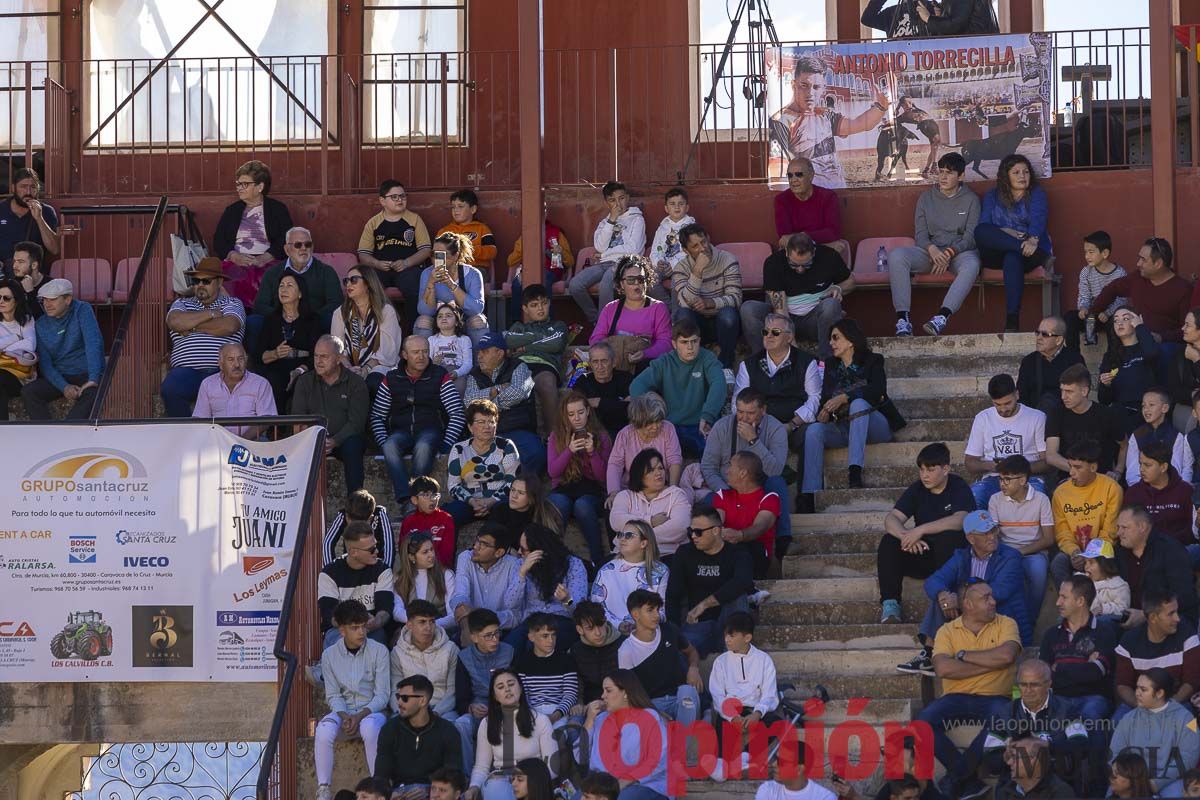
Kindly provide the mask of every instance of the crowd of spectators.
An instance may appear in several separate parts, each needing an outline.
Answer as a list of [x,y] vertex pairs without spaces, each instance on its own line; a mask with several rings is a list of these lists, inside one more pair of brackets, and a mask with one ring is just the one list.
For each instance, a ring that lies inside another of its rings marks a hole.
[[[686,191],[671,189],[647,257],[645,220],[621,183],[603,187],[609,213],[595,229],[596,261],[569,275],[574,258],[562,229],[547,223],[545,284],[520,282],[520,244],[509,259],[516,317],[506,330],[492,330],[484,306],[498,247],[472,191],[451,195],[451,222],[433,238],[396,180],[380,186],[380,212],[365,224],[355,265],[342,277],[314,256],[314,237],[272,196],[267,165],[250,161],[236,172],[238,199],[220,218],[211,256],[187,272],[191,288],[166,314],[172,357],[160,391],[168,416],[255,418],[288,412],[327,419],[326,453],[343,464],[348,498],[326,537],[318,591],[325,653],[309,674],[325,691],[330,713],[315,727],[318,798],[329,797],[335,742],[361,738],[374,781],[399,797],[443,796],[526,797],[553,774],[554,731],[571,722],[593,731],[621,708],[650,709],[659,720],[776,721],[778,694],[772,658],[753,644],[756,579],[771,575],[791,539],[791,511],[812,512],[825,479],[824,450],[848,446],[846,486],[863,488],[867,444],[888,441],[906,422],[888,396],[886,363],[841,305],[854,286],[833,191],[813,185],[813,163],[796,157],[775,206],[779,246],[764,265],[765,303],[742,298],[741,265],[690,215]],[[921,578],[930,603],[920,626],[921,651],[899,670],[943,678],[943,694],[918,715],[932,726],[946,778],[910,796],[969,797],[988,770],[1025,789],[1059,790],[1045,759],[1075,758],[1076,791],[1095,790],[1110,774],[1115,797],[1141,781],[1170,797],[1200,755],[1192,696],[1200,687],[1193,565],[1200,563],[1192,476],[1200,447],[1200,317],[1165,239],[1147,239],[1132,275],[1110,261],[1112,238],[1101,230],[1085,237],[1077,309],[1039,323],[1036,348],[1013,375],[994,375],[964,449],[966,479],[953,473],[947,446],[928,444],[917,458],[918,476],[885,519],[878,557],[882,623],[901,622],[903,577]],[[937,182],[917,202],[915,247],[892,251],[889,268],[897,336],[911,336],[911,275],[950,272],[955,277],[925,333],[943,334],[985,265],[1004,269],[1009,330],[1015,329],[1024,275],[1050,258],[1046,198],[1024,157],[1005,158],[996,187],[981,200],[963,184],[964,159],[952,152],[937,161]],[[0,401],[22,396],[31,419],[47,419],[54,399],[72,400],[71,418],[89,415],[104,365],[103,341],[92,308],[42,265],[58,249],[54,211],[36,200],[36,175],[20,174],[4,213],[25,220],[26,236],[5,246],[12,273],[0,281]],[[562,278],[592,328],[582,368],[570,363],[579,329],[551,315],[551,281]],[[643,782],[615,784],[601,771],[584,780],[583,797],[665,797],[665,763]],[[386,462],[398,532],[386,506],[364,491],[364,458],[374,445]],[[1022,661],[1051,581],[1062,623],[1044,632],[1038,659]],[[979,721],[984,729],[961,755],[945,732],[948,721]],[[1101,334],[1109,344],[1095,382],[1077,349]],[[1129,759],[1127,749],[1185,753],[1182,767]],[[573,519],[584,537],[587,558],[570,553],[562,537]],[[244,419],[230,430],[252,440],[265,432]],[[1096,759],[1107,744],[1117,756],[1110,770]],[[698,664],[716,654],[707,687]],[[641,747],[633,734],[621,738],[621,753]],[[802,774],[779,791],[813,787]],[[444,484],[434,477],[439,455],[448,465]],[[902,781],[888,789],[897,798],[914,788]],[[815,359],[796,339],[817,341]]]

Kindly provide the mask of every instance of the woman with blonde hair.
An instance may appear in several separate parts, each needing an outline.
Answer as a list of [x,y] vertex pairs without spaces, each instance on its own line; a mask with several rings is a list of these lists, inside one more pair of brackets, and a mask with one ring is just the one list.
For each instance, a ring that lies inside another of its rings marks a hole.
[[421,273],[417,308],[419,315],[414,324],[413,333],[427,338],[433,335],[435,328],[435,316],[438,306],[443,303],[452,303],[461,310],[465,322],[466,332],[475,345],[488,329],[488,322],[484,313],[485,303],[483,278],[480,269],[470,265],[474,254],[472,242],[465,234],[446,232],[439,235],[433,242],[433,263]]
[[600,564],[608,557],[609,547],[603,536],[601,518],[605,494],[604,483],[612,442],[584,394],[569,388],[561,397],[557,424],[548,439],[548,470],[551,480],[550,502],[558,509],[564,528],[573,514],[588,544],[590,557],[594,564]]
[[345,299],[340,308],[332,317],[331,334],[346,343],[347,348],[342,357],[342,366],[366,379],[369,387],[374,391],[388,371],[398,365],[402,336],[396,311],[388,301],[375,270],[359,265],[350,269],[342,281]]
[[454,628],[456,623],[452,610],[447,611],[447,600],[455,590],[455,575],[453,570],[443,567],[437,558],[432,535],[424,530],[409,535],[404,541],[397,559],[393,592],[396,597],[394,616],[400,623],[408,622],[406,608],[409,603],[418,599],[427,600],[436,607],[441,615],[436,621],[441,628]]
[[600,568],[593,584],[590,599],[604,606],[606,619],[623,634],[627,634],[633,629],[633,622],[626,605],[627,598],[634,590],[641,589],[657,592],[665,602],[669,569],[660,561],[656,535],[648,521],[633,519],[626,522],[616,537],[617,552],[611,560]]

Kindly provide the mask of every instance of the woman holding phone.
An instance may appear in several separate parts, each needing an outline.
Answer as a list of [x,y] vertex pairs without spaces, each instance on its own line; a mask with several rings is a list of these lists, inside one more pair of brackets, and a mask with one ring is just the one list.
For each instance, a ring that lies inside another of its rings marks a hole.
[[604,484],[612,443],[584,394],[572,389],[566,391],[561,398],[558,422],[548,441],[548,470],[552,483],[552,492],[549,498],[561,515],[564,527],[573,514],[585,538],[592,563],[599,565],[607,559],[610,548],[602,530],[602,509],[606,496]]
[[434,334],[436,310],[441,303],[452,303],[460,309],[464,318],[467,335],[475,345],[489,328],[484,312],[485,302],[482,272],[469,264],[473,258],[473,247],[469,238],[462,234],[447,232],[438,236],[433,242],[433,263],[421,273],[418,306],[419,315],[414,325],[413,333],[428,338]]

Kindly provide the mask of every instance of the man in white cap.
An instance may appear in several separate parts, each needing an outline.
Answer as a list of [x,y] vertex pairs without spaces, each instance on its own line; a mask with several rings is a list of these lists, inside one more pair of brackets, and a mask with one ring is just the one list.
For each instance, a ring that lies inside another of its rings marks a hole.
[[49,404],[63,396],[74,404],[67,415],[67,419],[87,419],[92,413],[92,407],[104,368],[105,344],[92,307],[86,302],[74,299],[71,281],[56,277],[44,284],[38,291],[38,299],[46,312],[35,323],[39,377],[22,388],[22,396],[29,418],[33,420],[51,420]]
[[162,382],[161,393],[167,417],[190,417],[201,382],[218,371],[221,348],[226,344],[242,342],[245,322],[245,311],[241,301],[222,292],[224,276],[221,260],[215,257],[206,257],[193,269],[186,272],[193,280],[194,292],[193,297],[179,298],[171,305],[166,318],[171,340],[170,369]]

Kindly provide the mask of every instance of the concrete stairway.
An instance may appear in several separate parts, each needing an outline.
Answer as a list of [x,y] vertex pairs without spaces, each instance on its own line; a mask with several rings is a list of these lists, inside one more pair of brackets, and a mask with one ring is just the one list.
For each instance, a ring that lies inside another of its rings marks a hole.
[[[793,516],[794,541],[778,580],[759,582],[773,594],[761,608],[756,644],[773,655],[780,681],[791,681],[803,695],[818,683],[828,688],[832,699],[822,719],[827,734],[845,719],[864,721],[882,735],[884,722],[907,722],[922,703],[922,678],[896,673],[895,666],[915,654],[915,633],[927,603],[919,581],[906,581],[903,624],[880,625],[875,563],[883,516],[916,475],[916,455],[927,442],[944,441],[950,447],[954,466],[961,473],[963,447],[974,415],[989,404],[986,394],[987,379],[1001,371],[1015,375],[1021,357],[1034,349],[1033,334],[874,339],[871,346],[886,356],[890,393],[909,424],[890,443],[868,445],[863,490],[846,489],[846,449],[826,451],[825,489],[816,495],[817,514]],[[753,795],[757,781],[729,781],[720,785],[702,781],[689,784],[688,797],[721,798]],[[367,487],[379,498],[391,498],[383,464],[369,461]],[[361,744],[339,748],[339,778],[344,758],[351,760],[349,776],[362,774]],[[301,742],[301,770],[311,775],[311,743]],[[582,539],[572,524],[566,536],[574,552],[585,553]],[[850,716],[849,707],[851,698],[868,698],[865,710]],[[876,787],[879,777],[861,782],[863,789]],[[331,461],[331,484],[341,481]],[[341,496],[331,485],[331,497]]]

